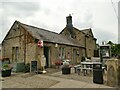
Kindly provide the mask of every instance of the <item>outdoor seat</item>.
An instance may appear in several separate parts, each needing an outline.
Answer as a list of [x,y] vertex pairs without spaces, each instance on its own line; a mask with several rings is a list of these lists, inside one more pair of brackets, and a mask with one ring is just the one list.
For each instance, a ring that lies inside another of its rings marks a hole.
[[91,68],[81,68],[81,70],[84,76],[86,76],[88,73],[88,71],[90,75],[91,74],[93,69]]
[[77,67],[77,72],[79,76],[81,72],[81,67]]
[[81,65],[75,65],[74,67],[75,73],[77,73],[77,69],[81,67]]

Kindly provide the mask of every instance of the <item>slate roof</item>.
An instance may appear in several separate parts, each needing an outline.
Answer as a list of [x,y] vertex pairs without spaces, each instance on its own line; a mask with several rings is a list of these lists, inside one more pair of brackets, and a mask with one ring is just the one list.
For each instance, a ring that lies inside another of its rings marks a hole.
[[[75,29],[81,32],[86,35],[91,37],[95,40],[97,40],[94,36],[92,32],[92,29],[90,28],[82,30],[76,29],[78,28],[72,27]],[[90,31],[92,35],[89,34]]]
[[84,32],[82,33],[88,34],[90,30],[91,29],[85,29],[80,31]]
[[[86,29],[82,30],[77,29],[77,28],[74,27],[72,28],[81,32],[86,35],[88,35],[91,30],[91,28]],[[66,27],[59,33],[61,34],[64,30],[64,29],[68,28]],[[94,38],[94,37],[93,36],[93,38]]]
[[69,37],[70,38],[65,37],[65,36],[51,31],[36,27],[29,25],[24,24],[19,22],[22,26],[23,27],[35,38],[38,39],[48,42],[56,43],[61,44],[70,45],[79,47],[83,47],[84,46],[80,46],[82,45],[75,40]]

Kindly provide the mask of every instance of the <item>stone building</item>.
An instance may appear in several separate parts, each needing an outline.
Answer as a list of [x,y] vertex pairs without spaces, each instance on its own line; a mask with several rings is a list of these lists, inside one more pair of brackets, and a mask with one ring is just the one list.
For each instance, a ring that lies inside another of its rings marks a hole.
[[107,61],[106,60],[107,68],[107,85],[113,87],[120,87],[120,59],[112,59]]
[[[43,54],[46,58],[46,67],[50,67],[54,66],[56,61],[58,60],[62,60],[69,59],[71,62],[71,64],[77,64],[81,62],[81,60],[82,56],[86,56],[89,57],[93,56],[93,52],[95,48],[96,43],[96,39],[94,37],[92,33],[92,30],[90,29],[83,30],[81,31],[73,27],[73,26],[69,28],[69,25],[73,17],[69,16],[67,18],[67,23],[66,27],[62,30],[60,34],[47,30],[22,23],[18,21],[15,21],[11,28],[2,42],[2,56],[10,58],[10,61],[13,62],[22,62],[29,63],[34,60],[37,60],[38,62],[38,67],[41,67],[41,61]],[[40,44],[44,44],[40,46],[39,46]]]
[[83,56],[89,57],[93,57],[94,55],[94,51],[97,47],[96,46],[96,40],[97,40],[94,36],[92,32],[92,29],[91,28],[82,30],[76,29],[78,28],[73,27],[72,21],[72,17],[70,14],[67,18],[66,16],[67,23],[66,27],[60,32],[60,34],[65,35],[67,37],[71,37],[72,38],[81,44],[85,49],[85,54],[84,52],[85,55]]

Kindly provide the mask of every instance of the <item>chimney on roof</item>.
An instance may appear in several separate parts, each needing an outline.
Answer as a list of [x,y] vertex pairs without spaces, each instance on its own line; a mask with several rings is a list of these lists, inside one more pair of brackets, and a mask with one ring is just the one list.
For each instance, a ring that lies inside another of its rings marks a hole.
[[72,17],[70,13],[69,16],[66,17],[67,24],[66,27],[69,33],[70,33],[70,37],[72,38],[76,38],[75,31],[74,33],[72,22]]
[[66,24],[66,26],[70,28],[73,27],[72,22],[72,17],[70,13],[69,16],[66,17],[67,26]]

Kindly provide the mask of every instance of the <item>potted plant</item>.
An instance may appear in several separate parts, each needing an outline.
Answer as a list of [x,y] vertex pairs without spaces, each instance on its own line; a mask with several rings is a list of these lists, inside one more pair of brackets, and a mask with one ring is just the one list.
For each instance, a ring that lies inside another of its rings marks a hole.
[[71,72],[71,64],[70,66],[69,62],[65,61],[63,63],[62,70],[62,74],[70,74]]
[[12,76],[11,75],[11,68],[12,70],[11,64],[4,64],[2,67],[2,77]]
[[57,60],[55,63],[55,64],[58,68],[64,63],[60,60]]

